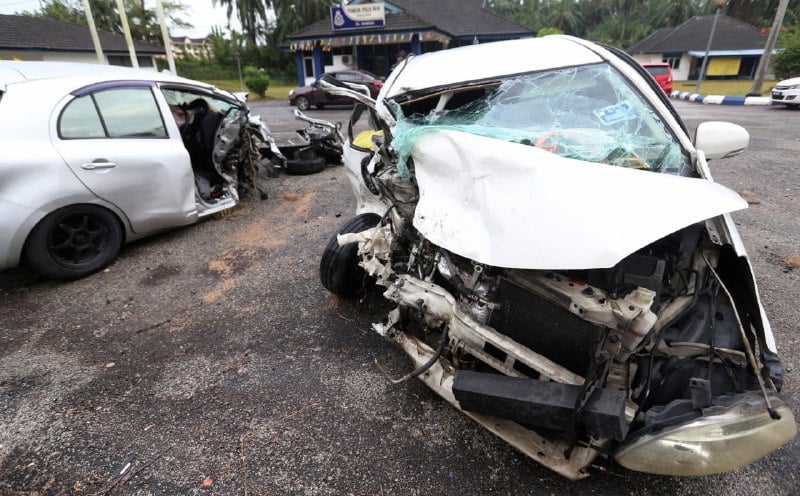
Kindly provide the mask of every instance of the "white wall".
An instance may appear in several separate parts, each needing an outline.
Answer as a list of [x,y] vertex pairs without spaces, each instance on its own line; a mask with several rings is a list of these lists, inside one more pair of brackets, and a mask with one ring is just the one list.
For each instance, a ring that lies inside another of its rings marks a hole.
[[[37,61],[60,62],[91,63],[98,63],[97,55],[93,52],[59,52],[37,51],[0,50],[0,60],[10,60]],[[140,67],[144,69],[156,70],[155,59],[151,67]],[[108,63],[108,59],[104,57],[104,63]],[[123,56],[128,57],[127,53]]]
[[43,52],[41,60],[52,62],[68,62],[91,63],[98,63],[98,59],[95,53],[84,53],[56,52]]
[[[687,54],[683,54],[680,61],[678,69],[673,69],[673,80],[678,81],[688,80],[692,58]],[[658,63],[662,62],[664,58],[662,54],[637,54],[632,57],[640,63]]]

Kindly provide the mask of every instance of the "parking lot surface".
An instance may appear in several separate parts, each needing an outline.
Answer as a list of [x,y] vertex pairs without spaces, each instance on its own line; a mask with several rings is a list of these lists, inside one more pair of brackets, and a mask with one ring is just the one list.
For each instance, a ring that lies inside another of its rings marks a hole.
[[[391,386],[375,364],[376,360],[397,377],[410,369],[402,354],[386,343],[369,327],[385,310],[379,302],[354,303],[339,300],[321,287],[317,271],[320,254],[331,233],[353,214],[354,200],[342,166],[333,166],[316,175],[281,176],[269,182],[269,200],[246,202],[229,214],[124,247],[118,260],[106,270],[75,282],[50,282],[23,268],[0,273],[0,495],[57,494],[380,495],[573,494],[614,495],[799,495],[800,442],[796,439],[764,460],[731,473],[701,478],[672,478],[639,474],[600,464],[588,479],[570,483],[515,451],[414,381]],[[752,148],[739,157],[710,164],[715,179],[742,194],[751,207],[734,215],[755,266],[761,292],[787,370],[785,389],[800,419],[800,337],[800,174],[798,170],[800,112],[778,108],[709,106],[675,102],[691,130],[702,120],[730,120],[750,130]],[[279,135],[297,126],[285,100],[251,105]],[[610,203],[621,216],[626,208],[650,208],[655,217],[671,205],[627,205],[620,199]],[[348,109],[307,112],[328,120],[346,120]]]

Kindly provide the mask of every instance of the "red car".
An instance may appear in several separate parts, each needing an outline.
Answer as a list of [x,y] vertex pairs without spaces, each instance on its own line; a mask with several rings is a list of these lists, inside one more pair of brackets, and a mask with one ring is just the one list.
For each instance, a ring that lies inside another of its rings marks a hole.
[[655,79],[658,84],[669,97],[671,95],[673,88],[673,78],[671,66],[667,63],[663,62],[659,63],[654,62],[652,63],[643,63],[642,65]]
[[[342,104],[347,105],[352,104],[352,100],[348,98],[344,97],[329,95],[319,87],[319,83],[320,75],[313,84],[298,88],[290,91],[288,97],[290,105],[296,105],[298,109],[305,110],[313,105],[320,109],[329,104]],[[349,69],[328,73],[327,74],[342,82],[364,84],[370,89],[371,97],[375,98],[383,84],[383,81],[373,74],[367,71],[358,69]]]

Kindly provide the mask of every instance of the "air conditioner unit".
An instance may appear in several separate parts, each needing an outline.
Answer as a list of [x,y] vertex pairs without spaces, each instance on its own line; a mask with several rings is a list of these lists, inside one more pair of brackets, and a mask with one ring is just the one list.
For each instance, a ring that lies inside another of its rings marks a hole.
[[350,66],[354,65],[354,58],[352,55],[346,54],[341,56],[342,58],[342,63],[345,65]]

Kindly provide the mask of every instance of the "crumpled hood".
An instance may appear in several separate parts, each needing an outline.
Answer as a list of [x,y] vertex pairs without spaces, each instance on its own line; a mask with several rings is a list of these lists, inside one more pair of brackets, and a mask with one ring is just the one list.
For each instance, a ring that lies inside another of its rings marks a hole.
[[412,224],[430,241],[450,251],[485,264],[507,268],[564,270],[612,267],[629,254],[677,230],[703,220],[747,207],[747,203],[731,190],[709,180],[674,176],[564,158],[537,148],[461,132],[437,130],[423,135],[416,141],[412,153],[420,197]]

